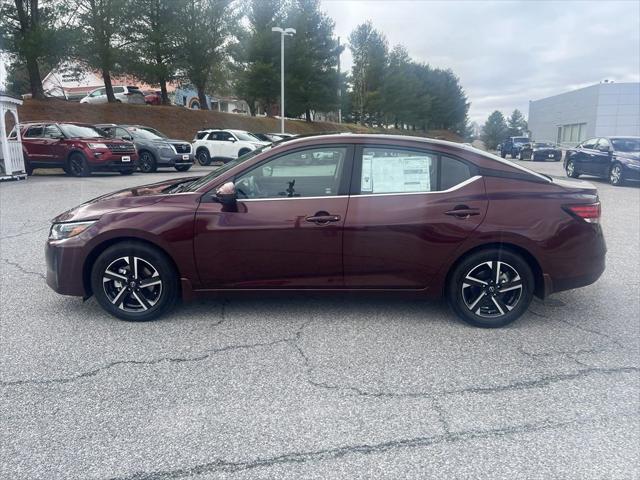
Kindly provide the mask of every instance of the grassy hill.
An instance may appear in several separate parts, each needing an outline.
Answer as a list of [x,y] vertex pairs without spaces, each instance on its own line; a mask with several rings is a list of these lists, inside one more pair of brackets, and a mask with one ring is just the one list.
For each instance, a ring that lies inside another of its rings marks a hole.
[[[256,132],[278,132],[280,127],[279,120],[274,118],[256,117],[200,110],[191,110],[176,106],[158,106],[115,104],[92,105],[51,99],[46,101],[26,100],[19,110],[20,122],[52,120],[59,121],[69,121],[94,124],[101,123],[140,124],[154,127],[172,138],[192,140],[196,131],[203,128],[221,128],[238,129]],[[456,134],[446,131],[414,132],[395,130],[373,129],[354,124],[341,124],[322,122],[307,123],[301,120],[287,120],[284,125],[288,133],[308,134],[325,132],[346,131],[357,133],[385,133],[410,134],[456,141],[461,141]]]

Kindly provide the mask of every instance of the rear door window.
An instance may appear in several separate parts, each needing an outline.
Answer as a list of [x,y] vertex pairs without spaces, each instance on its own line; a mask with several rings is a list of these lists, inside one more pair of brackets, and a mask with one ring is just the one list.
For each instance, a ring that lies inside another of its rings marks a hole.
[[24,136],[26,138],[37,138],[42,137],[43,133],[43,126],[39,125],[37,126],[32,126],[27,129]]
[[437,187],[436,166],[436,156],[427,153],[401,149],[382,147],[364,147],[362,157],[361,180],[361,193],[368,194],[403,193],[428,192],[432,191]]

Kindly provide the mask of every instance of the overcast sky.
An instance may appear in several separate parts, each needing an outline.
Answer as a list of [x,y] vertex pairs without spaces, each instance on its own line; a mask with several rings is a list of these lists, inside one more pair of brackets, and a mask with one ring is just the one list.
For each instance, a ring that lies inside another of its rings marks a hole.
[[[349,33],[360,23],[369,20],[386,35],[390,45],[403,44],[414,59],[442,68],[450,68],[458,75],[471,103],[470,118],[482,124],[492,111],[497,109],[508,115],[515,107],[527,114],[529,101],[596,83],[606,79],[622,82],[640,82],[640,0],[618,1],[603,0],[583,1],[509,1],[453,0],[447,1],[407,0],[322,0],[322,7],[336,22],[336,32],[346,44]],[[346,70],[351,66],[351,55],[347,50],[341,58]]]

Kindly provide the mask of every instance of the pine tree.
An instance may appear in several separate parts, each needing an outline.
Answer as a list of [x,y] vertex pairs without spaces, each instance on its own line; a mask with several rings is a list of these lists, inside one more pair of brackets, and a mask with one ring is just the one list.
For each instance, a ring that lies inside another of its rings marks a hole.
[[287,95],[285,107],[288,113],[293,116],[304,114],[307,121],[311,122],[311,111],[334,111],[338,105],[339,76],[337,70],[338,55],[341,49],[333,37],[334,23],[327,15],[320,11],[319,0],[295,0],[289,10],[286,26],[296,28],[296,33],[287,46],[285,58],[291,59],[286,68],[286,87]]
[[485,124],[482,129],[481,139],[485,143],[485,147],[492,150],[496,148],[498,144],[504,140],[508,133],[508,128],[506,122],[502,113],[497,110],[490,114]]
[[528,130],[528,126],[526,121],[522,113],[517,109],[515,109],[507,120],[507,124],[509,131],[507,136],[520,136],[525,134]]

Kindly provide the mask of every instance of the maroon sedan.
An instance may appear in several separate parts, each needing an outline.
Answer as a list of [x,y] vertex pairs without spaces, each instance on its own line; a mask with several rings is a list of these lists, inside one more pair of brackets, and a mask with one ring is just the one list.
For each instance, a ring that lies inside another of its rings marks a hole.
[[304,138],[256,150],[203,177],[172,180],[108,194],[63,213],[54,220],[46,248],[48,284],[58,293],[87,297],[93,294],[104,309],[123,320],[153,320],[173,306],[176,300],[228,291],[393,291],[435,297],[445,295],[453,310],[466,322],[483,327],[497,327],[510,323],[525,312],[533,295],[544,297],[555,292],[595,283],[605,268],[605,243],[599,222],[600,204],[595,186],[579,180],[550,178],[473,148],[448,142],[400,136],[343,134]]

